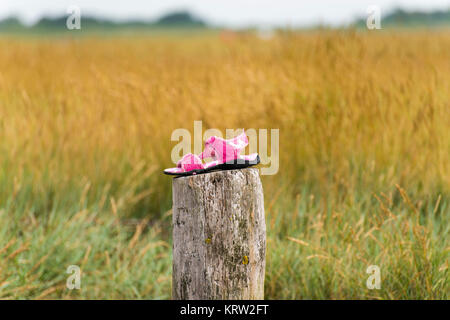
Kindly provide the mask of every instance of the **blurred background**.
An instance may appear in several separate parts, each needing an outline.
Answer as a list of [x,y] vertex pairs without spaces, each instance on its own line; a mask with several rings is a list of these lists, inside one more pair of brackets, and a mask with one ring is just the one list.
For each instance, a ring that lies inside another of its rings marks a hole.
[[[275,175],[263,176],[267,230],[266,299],[449,299],[450,206],[450,5],[448,1],[318,1],[311,3],[296,1],[134,1],[112,4],[107,1],[1,1],[0,8],[0,297],[8,299],[169,299],[171,291],[171,178],[162,174],[163,169],[171,166],[172,132],[180,127],[193,131],[194,120],[202,120],[203,129],[280,129],[279,172]],[[369,265],[379,265],[382,277],[381,290],[370,290],[366,285]],[[81,289],[67,289],[67,267],[74,264],[82,269]],[[68,7],[75,5],[81,10],[81,29],[67,29]],[[368,30],[367,20],[373,13],[373,5],[380,10],[380,28]]]
[[[310,28],[319,26],[340,27],[358,25],[367,18],[367,9],[371,6],[376,6],[380,8],[384,24],[391,26],[440,26],[449,24],[449,10],[450,4],[448,0],[414,1],[389,0],[367,1],[359,1],[347,0],[337,3],[331,0],[323,0],[314,2],[282,0],[275,3],[268,0],[259,1],[253,0],[240,1],[234,0],[229,1],[183,0],[154,1],[134,0],[113,4],[105,0],[90,1],[86,0],[65,0],[56,2],[48,0],[33,1],[27,0],[4,0],[0,6],[0,18],[4,20],[1,26],[3,30],[14,27],[18,29],[25,27],[56,29],[61,26],[57,21],[67,19],[67,9],[71,6],[77,6],[81,9],[84,22],[84,31],[91,31],[102,27],[110,28],[113,23],[118,28],[132,27],[147,28],[172,24],[234,29],[251,28],[271,29],[276,28]],[[175,13],[185,13],[177,17]]]

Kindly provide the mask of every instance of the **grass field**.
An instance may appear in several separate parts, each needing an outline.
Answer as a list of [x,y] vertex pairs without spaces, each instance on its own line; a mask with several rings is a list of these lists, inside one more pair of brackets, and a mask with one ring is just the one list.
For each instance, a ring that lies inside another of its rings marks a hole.
[[[92,298],[99,299],[170,299],[171,283],[171,179],[161,173],[163,168],[170,167],[171,133],[175,128],[193,129],[193,120],[202,120],[204,128],[280,128],[280,169],[277,175],[263,177],[268,238],[265,295],[266,299],[449,299],[450,207],[450,33],[446,31],[383,32],[315,31],[300,33],[283,32],[267,41],[250,34],[163,36],[48,38],[1,36],[0,42],[0,299]],[[66,289],[67,266],[78,265],[82,268],[81,290]],[[369,290],[366,286],[368,265],[379,265],[381,272],[381,290]]]

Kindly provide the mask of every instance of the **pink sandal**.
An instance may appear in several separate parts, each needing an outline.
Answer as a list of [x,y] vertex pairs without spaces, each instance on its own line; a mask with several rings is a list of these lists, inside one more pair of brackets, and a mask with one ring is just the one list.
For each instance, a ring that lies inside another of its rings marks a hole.
[[[260,163],[259,155],[256,153],[248,155],[240,155],[240,153],[248,144],[248,139],[244,131],[243,133],[236,137],[228,140],[215,136],[210,137],[205,143],[205,149],[199,156],[194,154],[187,154],[177,163],[177,167],[163,170],[165,174],[172,175],[184,176],[209,172],[215,170],[225,170],[245,168]],[[204,164],[201,160],[211,158],[213,161]]]

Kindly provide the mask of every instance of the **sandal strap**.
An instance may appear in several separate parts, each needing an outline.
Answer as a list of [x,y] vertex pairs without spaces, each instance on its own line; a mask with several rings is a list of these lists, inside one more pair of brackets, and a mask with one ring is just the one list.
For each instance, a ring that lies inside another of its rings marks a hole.
[[184,172],[186,172],[194,170],[203,169],[204,167],[202,161],[199,156],[195,155],[196,154],[189,153],[182,157],[182,159],[177,163],[177,167],[183,169]]
[[215,136],[210,137],[205,143],[205,149],[200,156],[201,160],[202,159],[211,157],[213,160],[218,160],[223,163],[237,159],[241,152],[248,144],[248,139],[244,131],[243,133],[236,137],[231,139],[226,140],[222,138]]

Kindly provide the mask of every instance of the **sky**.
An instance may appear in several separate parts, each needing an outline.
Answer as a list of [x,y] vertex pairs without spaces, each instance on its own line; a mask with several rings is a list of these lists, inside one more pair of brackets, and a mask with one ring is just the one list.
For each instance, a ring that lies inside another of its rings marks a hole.
[[315,24],[338,25],[349,23],[358,17],[365,17],[367,8],[371,5],[376,5],[380,7],[381,15],[389,13],[392,9],[400,7],[407,10],[420,10],[427,11],[450,8],[450,0],[293,0],[128,0],[124,1],[102,0],[0,0],[0,19],[11,15],[18,16],[25,24],[32,24],[43,16],[60,16],[66,14],[67,8],[72,5],[79,6],[82,15],[97,16],[120,21],[133,19],[146,20],[152,20],[175,10],[187,10],[211,24],[229,27],[262,26],[306,26]]

